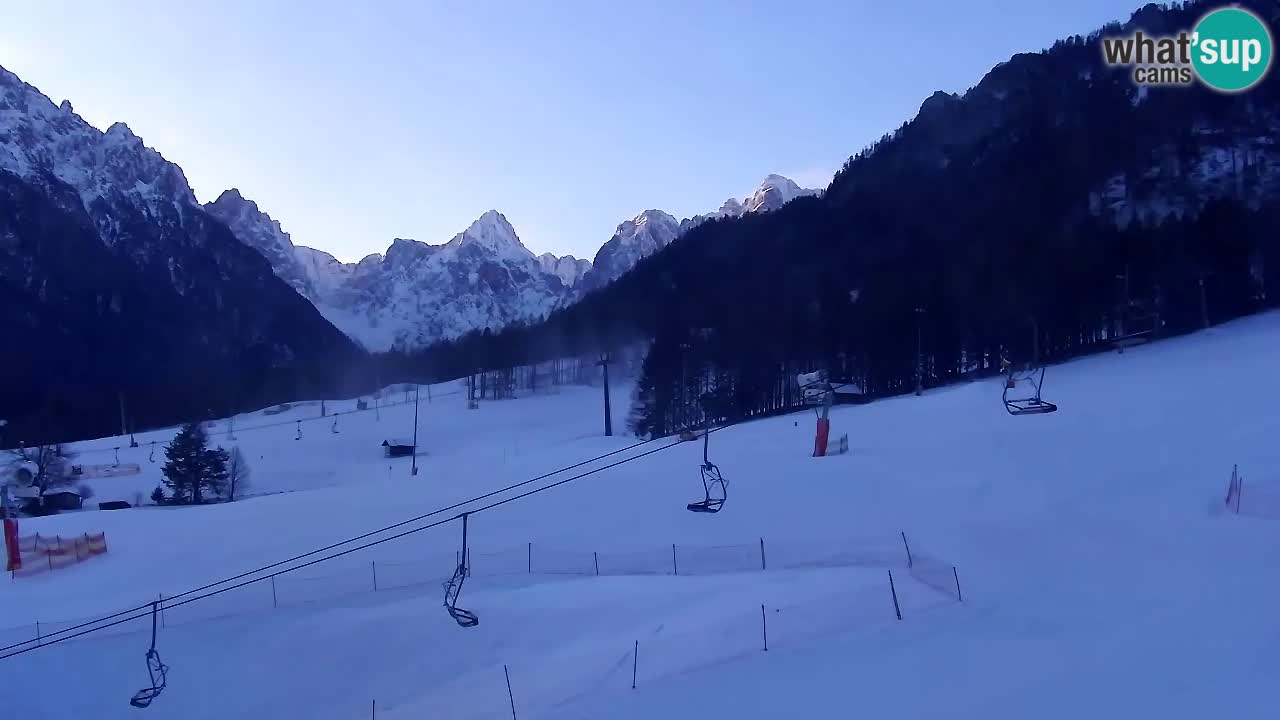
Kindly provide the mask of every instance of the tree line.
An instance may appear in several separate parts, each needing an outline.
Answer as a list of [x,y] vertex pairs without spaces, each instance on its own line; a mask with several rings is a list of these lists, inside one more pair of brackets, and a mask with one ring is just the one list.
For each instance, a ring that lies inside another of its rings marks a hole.
[[[851,158],[821,197],[796,200],[775,213],[712,221],[692,230],[615,282],[538,324],[478,335],[412,357],[427,366],[452,353],[493,363],[524,363],[564,353],[600,352],[631,340],[652,341],[637,392],[633,428],[643,434],[662,434],[710,421],[746,418],[796,407],[795,373],[820,368],[863,383],[872,398],[996,372],[1001,353],[1017,364],[1054,361],[1109,348],[1115,336],[1139,331],[1165,337],[1275,306],[1280,259],[1280,158],[1268,141],[1280,121],[1280,77],[1273,73],[1247,93],[1226,96],[1197,87],[1136,88],[1125,70],[1102,67],[1098,39],[1113,26],[1087,37],[1070,37],[1044,52],[1020,55],[996,68],[963,97],[938,94],[925,103],[917,117]],[[1190,28],[1208,3],[1143,8],[1136,18],[1150,32]],[[1275,9],[1254,1],[1252,8],[1270,17]]]

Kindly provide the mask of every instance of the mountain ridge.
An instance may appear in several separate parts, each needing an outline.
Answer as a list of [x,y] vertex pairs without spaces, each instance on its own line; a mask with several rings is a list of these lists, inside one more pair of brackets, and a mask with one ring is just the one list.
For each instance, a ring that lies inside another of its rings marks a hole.
[[129,396],[130,423],[164,422],[203,415],[211,406],[288,397],[305,386],[337,387],[336,364],[358,361],[359,350],[276,274],[270,263],[199,205],[182,169],[145,144],[123,121],[99,131],[74,112],[70,102],[57,104],[6,69],[0,68],[0,273],[0,320],[9,330],[9,340],[30,351],[18,353],[0,391],[0,400],[15,427],[36,437],[61,437],[90,430],[119,429],[119,395]]

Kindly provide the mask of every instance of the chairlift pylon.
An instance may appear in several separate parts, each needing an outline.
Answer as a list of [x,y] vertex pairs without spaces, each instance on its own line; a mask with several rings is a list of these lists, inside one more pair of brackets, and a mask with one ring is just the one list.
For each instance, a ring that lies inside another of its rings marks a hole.
[[134,694],[130,701],[131,705],[138,708],[147,708],[153,700],[161,694],[167,685],[167,676],[168,666],[163,663],[156,649],[157,627],[157,621],[159,610],[159,603],[152,601],[151,606],[152,624],[151,643],[145,657],[151,685]]
[[[1020,372],[1009,368],[1008,373],[1005,378],[1002,397],[1007,413],[1016,416],[1052,413],[1058,410],[1058,406],[1041,398],[1041,391],[1046,368],[1042,365],[1038,367],[1029,367]],[[1019,385],[1030,386],[1034,392],[1030,395],[1010,397],[1010,392],[1018,389]]]
[[294,439],[299,440],[302,438],[301,423],[300,419],[296,421],[297,434]]
[[151,446],[149,458],[149,462],[153,464],[156,462],[154,454],[155,452],[156,441],[152,441]]
[[727,496],[726,482],[717,466],[709,460],[708,454],[710,428],[704,430],[704,456],[700,471],[704,487],[704,500],[690,503],[686,506],[689,511],[704,513],[715,513],[720,511]]
[[468,526],[469,513],[463,513],[461,517],[462,521],[462,547],[454,573],[451,579],[444,584],[444,605],[450,616],[462,627],[466,628],[478,626],[478,618],[473,612],[458,607],[457,602],[461,592],[463,584],[469,572],[468,563],[469,555],[467,546]]

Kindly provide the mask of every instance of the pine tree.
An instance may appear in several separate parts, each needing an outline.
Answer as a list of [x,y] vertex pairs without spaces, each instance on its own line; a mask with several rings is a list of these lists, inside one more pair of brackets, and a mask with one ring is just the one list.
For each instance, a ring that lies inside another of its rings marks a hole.
[[162,470],[164,483],[171,491],[172,503],[177,504],[189,504],[195,494],[195,487],[201,471],[200,463],[201,451],[205,448],[207,441],[203,430],[198,423],[188,423],[182,427],[178,433],[165,449],[166,461]]
[[203,472],[201,477],[202,482],[197,485],[196,503],[224,496],[226,491],[229,474],[228,466],[229,460],[229,452],[219,447],[214,449],[204,449],[201,454],[201,461]]
[[176,504],[200,504],[220,494],[227,481],[228,453],[221,448],[209,449],[206,433],[200,423],[188,423],[182,427],[177,435],[165,449],[166,462],[163,468],[164,484],[172,490],[172,502]]

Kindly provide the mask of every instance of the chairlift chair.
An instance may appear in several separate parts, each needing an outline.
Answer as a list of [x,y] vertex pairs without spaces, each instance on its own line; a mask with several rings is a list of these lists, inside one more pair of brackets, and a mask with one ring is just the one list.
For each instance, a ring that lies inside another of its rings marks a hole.
[[[1056,405],[1041,398],[1041,392],[1045,371],[1044,365],[1037,368],[1030,368],[1020,372],[1012,371],[1006,376],[1002,398],[1008,414],[1016,416],[1053,413],[1059,409]],[[1029,385],[1034,391],[1033,395],[1022,397],[1010,397],[1010,392],[1016,390],[1019,384]]]
[[709,435],[710,429],[704,431],[704,460],[700,470],[704,488],[704,500],[687,504],[688,511],[703,513],[715,513],[720,511],[727,496],[726,483],[717,466],[709,461],[708,455]]
[[448,613],[460,626],[466,628],[478,626],[478,618],[472,611],[457,607],[457,602],[461,592],[463,584],[469,572],[468,566],[467,531],[469,512],[461,515],[463,526],[463,537],[462,548],[458,563],[451,579],[444,584],[444,605]]
[[146,654],[146,660],[150,681],[150,686],[138,691],[130,700],[131,705],[138,708],[147,708],[163,691],[167,685],[167,676],[168,666],[163,663],[156,649],[158,602],[151,602],[152,620],[151,645]]

